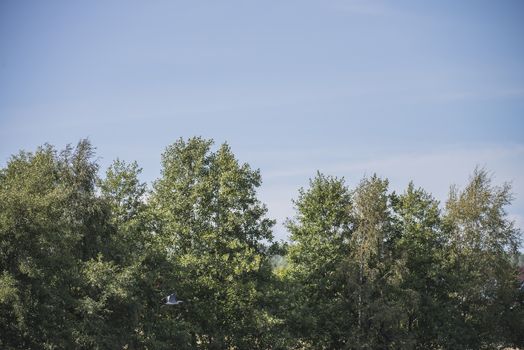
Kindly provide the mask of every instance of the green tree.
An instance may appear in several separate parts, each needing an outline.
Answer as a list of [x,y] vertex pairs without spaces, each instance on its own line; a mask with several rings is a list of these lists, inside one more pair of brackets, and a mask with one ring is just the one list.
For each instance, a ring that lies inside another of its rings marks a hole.
[[34,153],[22,152],[10,159],[0,178],[0,265],[2,272],[0,317],[4,334],[0,341],[3,348],[67,348],[88,346],[93,340],[81,317],[86,311],[84,283],[82,276],[85,262],[96,256],[107,241],[107,209],[95,194],[97,165],[91,161],[93,149],[88,141],[82,140],[74,149],[70,147],[59,153],[48,145],[40,148]]
[[405,329],[405,316],[406,301],[410,301],[410,297],[402,287],[402,265],[395,257],[395,243],[398,238],[398,234],[393,223],[391,198],[388,192],[388,181],[375,176],[363,179],[357,187],[353,196],[355,228],[350,244],[350,255],[347,261],[346,273],[351,286],[351,299],[356,309],[356,330],[353,343],[349,348],[411,348],[413,344],[412,336]]
[[139,199],[144,192],[144,186],[136,182],[136,165],[128,168],[118,161],[99,188],[98,166],[92,159],[95,151],[87,140],[83,140],[74,148],[69,146],[59,153],[50,146],[41,147],[34,153],[22,152],[12,158],[1,172],[0,203],[0,266],[2,270],[0,285],[0,318],[3,330],[0,344],[2,348],[90,348],[120,348],[133,341],[136,313],[141,304],[136,283],[137,272],[143,252],[145,232],[136,221],[143,205]]
[[438,347],[438,341],[442,333],[442,326],[446,321],[445,303],[446,297],[445,272],[443,271],[445,238],[443,236],[439,203],[429,194],[420,188],[416,188],[411,181],[405,192],[400,195],[392,194],[392,201],[394,212],[394,222],[398,236],[395,240],[394,257],[401,267],[401,275],[402,281],[400,286],[403,292],[404,300],[404,329],[415,340],[417,348],[426,349]]
[[[271,230],[274,222],[266,218],[266,208],[256,197],[261,181],[260,172],[238,161],[226,143],[213,150],[213,141],[196,138],[179,140],[167,148],[162,157],[162,175],[148,194],[146,185],[139,180],[141,170],[137,164],[116,160],[108,169],[104,178],[99,178],[92,145],[86,140],[59,152],[47,144],[33,153],[22,152],[12,157],[0,172],[0,349],[174,349],[474,349],[524,345],[524,293],[519,289],[518,242],[519,232],[505,212],[512,199],[510,185],[494,186],[486,170],[476,170],[464,190],[453,189],[442,213],[438,201],[411,183],[403,194],[388,193],[388,181],[374,176],[364,179],[351,191],[340,178],[318,174],[294,201],[296,215],[286,223],[292,242],[273,244]],[[184,303],[173,308],[163,305],[162,298],[175,291]]]
[[522,345],[522,337],[516,334],[521,334],[523,315],[521,306],[511,307],[518,298],[517,268],[513,262],[517,253],[519,231],[507,217],[506,208],[511,202],[512,198],[509,184],[494,187],[487,172],[482,169],[476,169],[464,190],[460,191],[453,187],[446,205],[444,220],[448,240],[447,245],[449,252],[447,256],[449,274],[450,320],[452,324],[448,328],[454,330],[448,338],[451,343],[446,345],[455,348],[472,348],[489,347],[494,344],[509,345]]
[[180,140],[168,147],[162,157],[162,177],[155,184],[151,202],[158,214],[160,230],[158,234],[169,260],[180,267],[173,280],[164,282],[165,288],[178,289],[181,298],[187,300],[182,319],[190,324],[191,347],[222,349],[230,347],[245,348],[263,348],[261,331],[270,317],[266,311],[258,306],[263,298],[259,293],[261,281],[267,279],[270,272],[269,260],[263,242],[272,240],[271,228],[274,222],[265,218],[266,208],[256,199],[256,189],[261,183],[260,172],[252,170],[247,164],[240,164],[235,158],[227,144],[222,144],[216,152],[211,151],[212,141],[193,137],[187,141]]
[[289,291],[288,326],[292,335],[296,337],[299,345],[309,348],[343,348],[353,329],[352,305],[348,301],[345,278],[340,272],[341,263],[348,257],[351,237],[353,229],[351,193],[345,185],[344,180],[317,173],[316,177],[310,181],[309,189],[300,189],[298,199],[294,201],[296,216],[287,222],[287,227],[290,233],[291,243],[288,254],[290,265],[286,275]]
[[[84,316],[92,323],[99,323],[95,330],[99,332],[96,336],[101,348],[141,348],[149,346],[156,341],[154,328],[161,295],[154,287],[154,276],[160,272],[157,266],[149,263],[154,255],[153,246],[153,237],[148,223],[150,216],[145,198],[147,189],[145,183],[140,182],[139,177],[141,170],[136,162],[129,164],[117,159],[107,170],[104,178],[98,181],[100,197],[109,209],[110,213],[108,224],[110,233],[104,255],[100,253],[85,264],[84,273],[86,288],[89,292],[88,304],[93,307],[89,316]],[[146,333],[146,329],[151,331]]]

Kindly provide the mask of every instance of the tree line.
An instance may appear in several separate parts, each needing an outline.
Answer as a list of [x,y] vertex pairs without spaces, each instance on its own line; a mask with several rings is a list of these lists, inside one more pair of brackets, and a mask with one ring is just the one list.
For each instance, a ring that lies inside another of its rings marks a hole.
[[[256,196],[261,183],[260,172],[237,160],[227,143],[215,147],[212,141],[196,137],[176,141],[163,152],[161,176],[149,188],[140,179],[139,165],[116,160],[101,177],[93,146],[85,139],[60,151],[49,145],[13,155],[0,171],[0,349],[474,349],[524,345],[524,295],[518,277],[519,231],[505,212],[513,199],[509,184],[495,186],[486,170],[476,169],[464,189],[452,187],[443,206],[427,192],[411,183],[402,194],[389,190],[388,180],[374,175],[363,179],[354,189],[345,184],[344,179],[317,173],[293,202],[296,214],[286,222],[290,242],[275,242],[271,231],[275,221],[267,218],[267,208]],[[174,291],[184,303],[174,306],[164,305],[163,298]]]

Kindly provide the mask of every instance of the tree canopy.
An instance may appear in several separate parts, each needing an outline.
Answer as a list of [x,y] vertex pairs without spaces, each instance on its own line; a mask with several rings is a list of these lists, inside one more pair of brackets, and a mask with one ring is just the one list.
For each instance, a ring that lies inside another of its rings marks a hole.
[[[237,159],[228,144],[215,145],[213,141],[197,137],[175,141],[162,155],[161,176],[150,186],[142,182],[140,165],[116,159],[101,176],[93,147],[87,139],[60,151],[47,144],[32,152],[22,151],[11,157],[0,173],[0,349],[421,349],[470,349],[524,346],[524,293],[519,256],[519,230],[506,214],[512,200],[510,184],[495,185],[485,169],[475,169],[464,189],[452,187],[447,201],[441,205],[431,194],[411,183],[401,194],[390,190],[388,180],[375,175],[362,179],[354,189],[347,186],[343,178],[317,173],[293,202],[296,214],[286,221],[290,241],[274,242],[272,231],[275,221],[267,217],[267,209],[256,194],[262,183],[260,172]],[[182,303],[166,306],[163,298],[174,292]]]

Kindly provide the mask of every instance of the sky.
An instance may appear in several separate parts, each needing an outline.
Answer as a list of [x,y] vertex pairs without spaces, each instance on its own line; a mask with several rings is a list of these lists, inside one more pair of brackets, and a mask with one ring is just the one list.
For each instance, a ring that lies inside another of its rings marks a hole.
[[150,183],[160,175],[160,157],[165,147],[181,137],[199,136],[229,143],[239,160],[261,170],[263,183],[258,196],[268,207],[270,217],[277,219],[275,234],[278,239],[288,238],[282,222],[294,214],[292,200],[317,172],[343,177],[352,188],[363,178],[375,173],[390,180],[391,190],[402,192],[411,179],[444,203],[451,183],[463,187],[476,166],[484,167],[493,175],[494,183],[512,182],[515,199],[507,214],[524,230],[524,1],[373,1],[344,0],[140,1],[36,1],[1,0],[0,5],[0,166],[5,166],[10,156],[22,149],[33,150],[47,141],[60,149],[88,137],[96,147],[102,170],[116,158],[138,162],[143,169],[143,180]]

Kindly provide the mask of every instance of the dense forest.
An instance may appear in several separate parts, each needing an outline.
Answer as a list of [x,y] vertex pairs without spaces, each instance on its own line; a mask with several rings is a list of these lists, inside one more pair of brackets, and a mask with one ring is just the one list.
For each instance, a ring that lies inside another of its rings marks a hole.
[[[12,156],[0,173],[0,349],[474,349],[524,346],[524,293],[519,282],[519,231],[506,214],[513,197],[509,184],[494,185],[487,170],[475,169],[464,189],[452,187],[446,202],[442,204],[412,182],[401,194],[390,190],[387,179],[374,176],[363,178],[355,188],[348,188],[343,178],[317,173],[306,188],[299,189],[294,203],[295,215],[286,222],[290,242],[274,242],[272,231],[275,221],[267,217],[266,207],[256,196],[261,183],[261,173],[238,161],[226,143],[216,147],[210,139],[179,139],[162,153],[161,176],[149,187],[140,180],[140,165],[117,160],[101,175],[91,143],[86,140],[60,151],[49,145]],[[183,304],[165,305],[164,297],[175,292]]]

